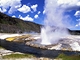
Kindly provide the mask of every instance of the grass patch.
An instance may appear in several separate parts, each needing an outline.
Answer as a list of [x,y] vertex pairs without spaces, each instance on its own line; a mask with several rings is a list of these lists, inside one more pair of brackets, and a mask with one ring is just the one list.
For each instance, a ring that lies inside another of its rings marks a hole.
[[29,54],[11,54],[9,55],[4,56],[1,58],[5,59],[16,58],[32,58],[36,56]]
[[6,49],[1,46],[0,47],[0,48],[1,49]]
[[1,49],[3,47],[1,46],[0,46]]
[[63,60],[80,60],[80,55],[76,55],[68,56],[64,54],[60,54],[57,58],[57,59],[61,58]]

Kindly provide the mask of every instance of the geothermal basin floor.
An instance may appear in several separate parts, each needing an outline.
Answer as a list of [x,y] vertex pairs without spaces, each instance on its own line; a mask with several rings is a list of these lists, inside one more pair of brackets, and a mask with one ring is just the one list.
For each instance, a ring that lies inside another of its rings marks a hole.
[[78,35],[70,35],[66,37],[61,37],[57,44],[45,45],[40,44],[41,42],[41,38],[39,34],[35,35],[25,34],[0,34],[0,39],[3,39],[9,41],[20,43],[25,43],[23,44],[28,45],[32,47],[44,49],[55,50],[53,49],[58,50],[63,50],[76,51],[80,51],[80,36]]

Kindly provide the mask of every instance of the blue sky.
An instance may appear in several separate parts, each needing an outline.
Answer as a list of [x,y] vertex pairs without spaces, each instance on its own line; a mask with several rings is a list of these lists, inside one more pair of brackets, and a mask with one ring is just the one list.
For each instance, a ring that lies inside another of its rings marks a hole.
[[[39,24],[43,24],[45,16],[44,14],[45,12],[44,8],[45,4],[44,1],[46,0],[0,0],[0,11],[12,17],[14,17],[19,18],[25,21],[31,21]],[[79,3],[77,2],[80,2],[79,0],[74,0],[73,5],[72,7],[71,3],[72,0],[68,0],[66,1],[62,0],[58,0],[58,3],[64,5],[61,7],[67,6],[63,4],[65,3],[66,5],[68,2],[69,6],[67,7],[71,6],[69,9],[70,9],[70,11],[66,11],[65,14],[66,15],[68,16],[68,14],[70,18],[68,19],[71,19],[66,22],[71,26],[70,29],[78,29],[79,31],[80,27],[80,11],[78,10],[80,7],[79,6],[76,8],[73,6],[76,6],[76,4],[79,5]],[[73,7],[75,8],[73,9],[72,10]]]
[[[30,21],[35,22],[41,24],[43,24],[43,17],[44,19],[43,15],[44,5],[44,0],[5,0],[7,1],[3,0],[0,0],[0,2],[2,5],[0,7],[0,11],[10,16],[22,19],[26,21]],[[11,4],[12,4],[12,5],[11,6]],[[15,7],[16,7],[16,8],[15,9]]]

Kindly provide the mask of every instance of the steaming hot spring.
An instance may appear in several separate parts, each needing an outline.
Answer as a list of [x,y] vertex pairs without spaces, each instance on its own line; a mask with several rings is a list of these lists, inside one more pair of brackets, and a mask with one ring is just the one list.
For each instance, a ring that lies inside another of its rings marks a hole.
[[[60,30],[55,29],[57,30],[49,31],[50,30],[45,31],[45,28],[42,28],[42,30],[41,34],[34,35],[36,34],[32,35],[25,35],[27,34],[23,35],[25,34],[21,35],[17,36],[18,35],[11,35],[13,36],[9,35],[12,36],[8,38],[4,38],[8,41],[11,41],[19,43],[25,43],[25,45],[26,45],[37,48],[42,49],[55,50],[62,50],[75,51],[80,51],[80,36],[78,35],[70,35],[65,33],[64,31],[65,29],[64,28],[62,29],[57,28]],[[3,38],[5,36],[4,34]],[[14,36],[16,37],[11,37]],[[50,34],[51,32],[51,36]]]
[[[37,48],[43,49],[56,50],[62,50],[75,51],[80,51],[80,36],[78,35],[70,35],[67,30],[68,29],[62,28],[57,28],[59,27],[54,28],[47,26],[49,27],[42,27],[41,30],[41,34],[36,34],[38,35],[35,34],[31,35],[33,34],[29,35],[24,34],[26,35],[22,34],[24,35],[15,36],[17,37],[6,38],[7,41],[19,42],[17,43],[21,42],[19,43],[25,43],[25,45],[26,45]],[[14,36],[16,35],[11,35]]]
[[[41,35],[39,36],[34,36],[32,40],[31,38],[31,40],[26,42],[26,46],[27,45],[34,47],[43,49],[56,50],[62,50],[75,51],[80,51],[80,36],[74,35],[70,35],[66,29],[64,28],[59,28],[52,30],[51,29],[50,31],[50,27],[44,27],[46,28],[43,27],[41,31]],[[49,29],[49,30],[46,31],[45,29]]]
[[68,29],[62,28],[57,28],[59,27],[54,28],[47,26],[49,27],[42,27],[41,30],[41,34],[11,34],[13,35],[9,34],[2,34],[0,38],[0,39],[4,39],[3,38],[7,41],[16,42],[21,44],[22,43],[26,45],[27,46],[28,46],[40,49],[54,50],[58,50],[73,51],[80,51],[80,36],[78,35],[70,35],[67,30]]
[[[56,50],[64,50],[68,51],[66,50],[71,51],[80,51],[80,36],[68,35],[67,36],[63,36],[55,38],[51,39],[53,40],[51,41],[47,39],[48,38],[48,35],[47,38],[45,36],[44,39],[46,40],[41,41],[43,40],[40,38],[44,36],[36,36],[31,39],[32,40],[26,41],[26,45],[27,45],[37,48],[43,49]],[[58,40],[56,39],[58,38]],[[44,34],[43,33],[43,35],[44,35]],[[51,37],[52,37],[52,36],[51,35]],[[55,40],[54,41],[54,39],[55,39]]]

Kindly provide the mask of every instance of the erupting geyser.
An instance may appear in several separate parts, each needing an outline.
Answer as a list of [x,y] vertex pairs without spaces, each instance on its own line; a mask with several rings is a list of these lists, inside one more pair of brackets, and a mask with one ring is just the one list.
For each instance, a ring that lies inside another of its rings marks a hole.
[[44,7],[46,17],[45,18],[44,23],[45,23],[44,27],[41,28],[41,37],[42,39],[41,44],[47,45],[54,44],[58,43],[58,42],[60,39],[60,37],[66,36],[70,34],[68,32],[66,28],[67,27],[63,24],[63,20],[66,18],[64,18],[64,14],[65,10],[61,7],[59,6],[57,0],[45,0],[45,9]]
[[[44,11],[45,9],[45,14],[44,25],[45,23],[44,27],[41,28],[41,37],[42,41],[41,39],[41,44],[49,46],[47,45],[57,45],[52,47],[52,48],[49,49],[58,49],[63,50],[64,48],[68,50],[79,51],[80,51],[80,40],[79,36],[70,35],[68,32],[66,25],[69,26],[72,26],[72,24],[70,25],[70,21],[69,20],[73,21],[71,20],[73,20],[71,16],[71,15],[65,13],[68,13],[73,12],[74,9],[75,13],[74,16],[77,17],[79,17],[75,19],[80,21],[80,0],[45,0],[45,4]],[[79,25],[80,26],[80,22],[77,24],[76,25],[77,27]]]

